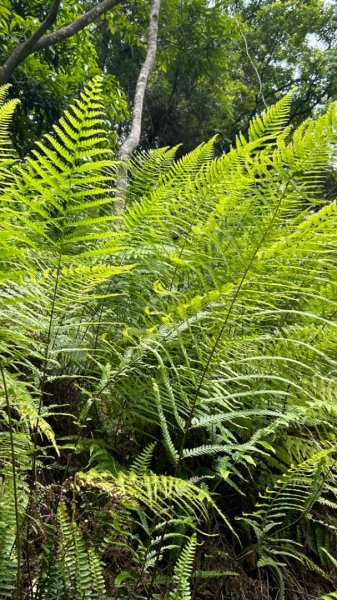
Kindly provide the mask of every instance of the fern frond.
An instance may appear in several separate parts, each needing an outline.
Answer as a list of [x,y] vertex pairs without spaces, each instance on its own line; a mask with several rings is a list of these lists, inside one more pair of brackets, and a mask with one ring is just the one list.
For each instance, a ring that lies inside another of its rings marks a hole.
[[140,475],[148,470],[150,466],[153,456],[154,450],[156,446],[156,442],[154,442],[147,445],[144,450],[140,453],[130,466],[129,471],[137,474],[135,475]]
[[193,566],[197,544],[197,538],[195,534],[193,534],[184,547],[174,568],[173,581],[175,585],[175,590],[170,592],[169,596],[170,600],[191,600],[190,580],[192,576]]
[[7,186],[10,179],[11,181],[11,175],[9,167],[14,163],[15,155],[10,142],[9,133],[9,127],[12,116],[19,102],[17,99],[7,100],[6,102],[7,92],[11,85],[8,84],[0,87],[0,188],[3,189],[3,186]]
[[[112,477],[110,473],[99,473],[94,470],[84,473],[78,473],[79,483],[101,490],[109,495],[119,497],[125,502],[129,503],[130,507],[137,509],[139,504],[151,513],[159,517],[173,518],[178,513],[197,518],[208,518],[208,507],[212,505],[216,510],[216,505],[207,491],[187,481],[177,478],[163,475],[147,474],[138,475],[132,472],[125,473],[120,472],[117,477]],[[225,517],[221,515],[224,520],[228,523]]]
[[63,584],[63,593],[66,595],[72,594],[75,600],[101,600],[105,595],[105,586],[102,574],[102,565],[93,548],[86,550],[85,544],[83,538],[79,529],[75,522],[69,520],[64,502],[61,502],[58,509],[58,522],[60,535],[60,539],[57,554],[57,561],[61,575]]
[[153,382],[153,386],[156,404],[158,415],[163,437],[163,440],[169,457],[173,465],[177,465],[178,459],[179,454],[172,441],[170,434],[168,425],[162,408],[159,387],[156,382]]
[[257,141],[264,144],[272,140],[275,144],[276,140],[284,131],[290,116],[291,103],[294,95],[294,90],[286,95],[276,104],[266,109],[261,116],[255,116],[252,120],[248,132],[248,137],[249,141]]

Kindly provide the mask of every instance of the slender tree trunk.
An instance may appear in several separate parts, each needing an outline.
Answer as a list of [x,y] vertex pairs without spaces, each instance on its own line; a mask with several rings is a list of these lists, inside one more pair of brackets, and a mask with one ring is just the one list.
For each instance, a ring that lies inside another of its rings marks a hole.
[[117,179],[117,200],[115,204],[115,208],[117,214],[124,210],[125,206],[125,199],[127,187],[127,163],[132,154],[138,146],[140,140],[144,100],[148,79],[154,65],[157,48],[158,26],[160,7],[161,0],[151,0],[151,5],[148,32],[148,45],[145,60],[142,66],[138,77],[134,99],[132,113],[132,119],[130,132],[122,146],[118,154],[118,158],[121,163],[118,168]]

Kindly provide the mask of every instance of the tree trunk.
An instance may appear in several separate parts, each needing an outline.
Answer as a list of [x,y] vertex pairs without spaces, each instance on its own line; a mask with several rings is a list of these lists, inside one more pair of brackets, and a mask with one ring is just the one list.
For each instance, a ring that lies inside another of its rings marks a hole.
[[158,24],[161,0],[151,0],[151,5],[148,32],[148,43],[146,56],[138,77],[134,99],[132,114],[132,119],[130,132],[122,146],[118,154],[118,158],[121,164],[119,165],[117,175],[117,200],[115,204],[116,213],[118,214],[125,209],[125,201],[127,186],[127,163],[132,154],[138,146],[140,140],[142,119],[144,99],[149,76],[154,66],[157,47],[158,28]]

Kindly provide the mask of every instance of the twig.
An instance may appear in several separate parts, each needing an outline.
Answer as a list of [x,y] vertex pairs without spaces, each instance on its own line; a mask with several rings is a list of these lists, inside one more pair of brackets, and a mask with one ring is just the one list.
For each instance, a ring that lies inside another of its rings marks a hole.
[[256,65],[250,53],[247,37],[241,27],[236,15],[234,15],[234,19],[240,33],[244,41],[245,49],[247,57],[256,75],[259,85],[259,93],[261,97],[264,106],[267,110],[267,104],[265,100],[263,89],[263,83],[260,74]]

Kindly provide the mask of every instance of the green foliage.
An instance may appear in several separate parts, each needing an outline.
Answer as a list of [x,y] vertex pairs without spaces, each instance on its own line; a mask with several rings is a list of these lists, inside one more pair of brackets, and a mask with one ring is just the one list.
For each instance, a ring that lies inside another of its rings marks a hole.
[[8,139],[8,130],[11,118],[19,102],[15,99],[5,102],[7,93],[10,86],[9,85],[0,87],[0,162],[0,183],[1,187],[5,185],[8,180],[8,167],[13,164],[14,154]]
[[[83,88],[83,83],[102,73],[100,61],[95,48],[94,31],[87,28],[65,42],[30,55],[13,74],[10,81],[14,89],[14,94],[20,98],[21,102],[12,126],[15,145],[21,156],[31,149],[35,141],[51,128],[71,101]],[[49,5],[39,0],[25,0],[21,2],[14,0],[4,0],[1,7],[0,18],[0,60],[2,64],[21,42],[33,32],[46,15]],[[110,75],[105,77],[103,94],[111,125],[109,135],[112,146],[117,142],[117,124],[128,117],[128,111],[124,94],[114,76]],[[70,1],[61,4],[56,25],[57,29],[64,27],[80,16],[91,7],[93,3]]]
[[58,542],[56,551],[46,544],[45,553],[49,555],[38,588],[38,597],[42,600],[50,600],[58,598],[73,598],[77,600],[102,600],[106,597],[104,580],[102,574],[102,564],[92,547],[87,550],[80,530],[75,521],[68,518],[65,504],[61,501],[59,505],[57,515],[58,525],[57,529],[58,535]]
[[[22,431],[13,432],[13,447],[8,423],[8,415],[0,409],[0,421],[1,425],[0,440],[0,530],[1,539],[0,554],[0,599],[7,600],[12,598],[16,588],[16,584],[19,558],[17,548],[17,518],[19,526],[23,527],[28,500],[27,474],[30,464],[31,440],[25,431],[26,419],[22,416]],[[13,463],[15,469],[13,473]]]
[[[174,146],[181,142],[185,153],[213,135],[218,134],[217,151],[228,148],[240,130],[246,130],[252,115],[264,108],[263,98],[270,105],[293,87],[297,87],[291,116],[295,122],[300,122],[327,101],[336,99],[336,5],[322,0],[248,0],[232,0],[210,3],[206,0],[162,0],[156,65],[147,89],[143,123],[142,147]],[[104,102],[107,108],[112,143],[125,134],[128,108],[132,103],[139,70],[145,55],[149,0],[124,1],[73,37],[29,56],[12,75],[11,82],[21,103],[12,126],[17,149],[22,157],[42,135],[51,128],[73,96],[79,93],[83,83],[104,72]],[[48,6],[39,0],[2,0],[0,16],[0,60],[2,65],[10,54],[37,26],[45,16]],[[62,2],[54,29],[62,28],[94,6],[92,0]]]
[[[13,168],[13,157],[7,149],[7,131],[8,119],[15,106],[15,101],[5,104],[1,110],[3,159],[1,165],[6,184],[2,189],[1,206],[1,304],[1,330],[0,355],[6,386],[0,385],[1,423],[10,430],[1,434],[8,447],[2,448],[1,459],[5,466],[1,508],[6,535],[6,543],[2,546],[1,566],[6,575],[4,597],[10,597],[11,590],[15,588],[16,559],[15,555],[16,523],[16,504],[20,501],[20,522],[28,517],[21,512],[27,507],[28,491],[21,497],[21,488],[24,483],[23,471],[30,468],[29,445],[33,460],[33,478],[36,466],[35,453],[39,435],[44,436],[58,454],[58,448],[53,430],[46,419],[52,417],[54,407],[61,416],[62,399],[56,408],[52,402],[45,402],[57,377],[61,379],[67,375],[67,355],[83,357],[92,338],[83,337],[83,327],[86,332],[95,327],[95,320],[91,323],[93,304],[111,296],[109,288],[112,277],[129,272],[131,265],[117,266],[99,260],[99,242],[110,238],[111,215],[107,213],[107,206],[114,201],[109,190],[113,174],[113,164],[106,149],[102,117],[102,107],[97,98],[102,83],[98,78],[65,114],[55,129],[55,136],[49,135],[40,143],[26,162]],[[9,467],[12,461],[18,479],[20,496],[15,500],[13,476]],[[98,567],[94,554],[90,557],[91,576],[97,579]],[[17,450],[17,439],[25,441],[24,453]],[[10,403],[10,411],[19,417],[9,421],[7,399]],[[22,372],[31,380],[27,386],[20,376]],[[85,326],[73,316],[80,313]],[[12,431],[15,455],[9,442]],[[78,580],[80,598],[84,583]],[[81,372],[77,370],[76,377],[81,377]],[[2,98],[6,91],[3,87]]]
[[[316,502],[330,492],[330,481],[333,486],[336,478],[334,459],[330,457],[335,448],[331,448],[313,455],[307,460],[288,469],[275,484],[273,489],[267,488],[259,503],[257,503],[255,512],[252,518],[242,517],[242,520],[249,524],[254,530],[257,541],[255,548],[260,556],[258,566],[270,566],[275,568],[280,580],[280,594],[284,596],[284,582],[281,569],[287,563],[283,562],[289,557],[309,563],[311,568],[322,574],[322,570],[308,557],[303,554],[298,543],[294,538],[293,533],[295,526],[307,519],[312,519],[312,510]],[[324,553],[324,548],[317,554],[324,565],[325,563],[320,555]],[[329,523],[320,523],[329,528]],[[314,534],[319,535],[318,526]]]
[[[0,480],[0,533],[1,537],[0,558],[0,599],[5,600],[12,598],[15,591],[18,565],[18,558],[15,545],[17,532],[16,521],[16,512],[14,488],[13,477],[9,474]],[[20,472],[20,490],[19,494],[20,508],[20,525],[23,521],[24,513],[27,503],[27,491],[24,486],[24,474]],[[18,449],[24,440],[17,440],[16,447],[17,450],[16,455],[18,458]],[[2,439],[0,443],[2,457],[5,450]],[[21,446],[21,452],[28,449]]]
[[17,567],[17,557],[11,556],[13,547],[15,543],[16,529],[16,520],[13,487],[13,482],[9,479],[8,483],[1,485],[1,498],[0,513],[1,517],[0,526],[1,538],[2,540],[0,554],[0,597],[5,599],[11,597],[15,587]]
[[200,519],[200,515],[207,519],[208,513],[207,508],[215,504],[208,492],[187,481],[163,475],[149,474],[137,475],[133,472],[127,473],[119,472],[117,479],[109,473],[100,473],[92,470],[86,473],[78,473],[79,480],[82,484],[95,487],[109,495],[116,494],[122,498],[123,502],[133,509],[137,509],[141,506],[155,516],[163,519],[170,520],[183,515],[194,519],[197,524]]
[[[319,0],[308,0],[302,3],[295,0],[233,0],[210,3],[206,0],[191,0],[178,3],[173,0],[164,0],[160,19],[158,51],[155,68],[148,88],[144,120],[143,147],[183,145],[182,151],[187,152],[213,135],[218,134],[217,153],[228,149],[240,130],[247,130],[251,116],[264,109],[264,100],[268,105],[278,100],[293,87],[297,88],[290,117],[298,123],[328,100],[336,100],[336,50],[334,42],[336,34],[336,3]],[[148,3],[143,0],[136,3],[127,1],[109,15],[94,39],[98,54],[109,72],[117,77],[131,102],[140,64],[144,56],[144,36],[148,15]],[[107,51],[107,40],[113,48],[112,52]]]
[[[3,161],[0,238],[0,364],[3,376],[0,388],[1,531],[0,570],[4,578],[1,598],[18,598],[22,584],[33,599],[165,597],[183,600],[198,594],[199,579],[205,577],[217,598],[217,579],[230,595],[234,579],[247,567],[264,581],[270,576],[281,598],[287,595],[289,577],[297,569],[315,572],[324,581],[323,594],[336,587],[335,547],[337,491],[335,460],[336,446],[336,202],[327,202],[322,192],[326,176],[335,167],[336,106],[293,131],[288,127],[291,94],[253,120],[247,135],[239,135],[235,149],[214,159],[214,138],[178,160],[168,148],[138,155],[131,163],[125,213],[114,216],[117,166],[108,147],[100,77],[95,79],[23,162]],[[3,105],[3,145],[8,148],[7,119],[14,105]],[[18,552],[27,536],[30,541],[28,552]]]
[[174,569],[173,579],[176,589],[170,593],[170,600],[191,600],[191,592],[189,583],[189,579],[192,577],[193,565],[197,544],[197,539],[194,534],[188,541],[182,551]]

